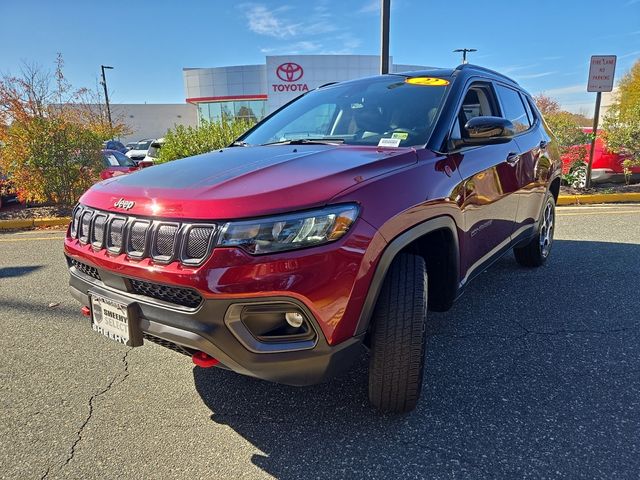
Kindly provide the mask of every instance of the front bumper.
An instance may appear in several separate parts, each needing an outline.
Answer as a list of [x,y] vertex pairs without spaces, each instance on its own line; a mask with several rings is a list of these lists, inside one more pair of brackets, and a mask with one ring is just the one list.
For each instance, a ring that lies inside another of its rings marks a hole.
[[[223,366],[238,373],[284,384],[299,386],[316,384],[343,371],[359,356],[362,350],[362,336],[350,338],[334,346],[328,344],[313,314],[302,302],[292,297],[258,297],[244,296],[237,298],[215,299],[205,298],[197,308],[187,308],[135,294],[112,286],[121,278],[108,271],[97,269],[100,279],[94,278],[71,264],[70,269],[70,289],[73,297],[83,305],[90,305],[89,293],[106,297],[133,306],[134,316],[130,321],[133,327],[146,338],[160,344],[188,354],[197,351],[204,352],[220,361]],[[273,302],[290,304],[304,312],[316,333],[313,342],[280,343],[269,350],[259,348],[229,323],[229,311],[233,305],[264,304]]]

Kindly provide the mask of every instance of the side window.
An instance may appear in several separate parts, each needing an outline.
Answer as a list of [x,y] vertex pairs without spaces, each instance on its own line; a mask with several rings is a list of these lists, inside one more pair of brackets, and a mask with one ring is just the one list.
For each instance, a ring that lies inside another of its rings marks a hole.
[[503,109],[503,117],[511,121],[515,128],[516,132],[522,132],[528,130],[531,125],[526,111],[519,93],[515,90],[501,85],[496,85],[496,89]]
[[530,104],[528,99],[525,95],[521,94],[520,94],[526,110],[530,125],[534,124],[536,120],[536,118],[533,112]]
[[492,90],[490,86],[485,84],[474,84],[469,89],[465,95],[462,105],[452,129],[450,139],[454,143],[462,138],[461,134],[466,123],[472,118],[482,116],[494,116],[498,115],[495,98]]

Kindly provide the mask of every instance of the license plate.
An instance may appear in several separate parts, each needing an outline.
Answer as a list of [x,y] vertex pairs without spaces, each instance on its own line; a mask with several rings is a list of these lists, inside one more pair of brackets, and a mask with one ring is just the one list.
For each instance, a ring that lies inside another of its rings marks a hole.
[[131,346],[131,328],[129,310],[127,305],[98,295],[91,295],[92,329],[117,342]]

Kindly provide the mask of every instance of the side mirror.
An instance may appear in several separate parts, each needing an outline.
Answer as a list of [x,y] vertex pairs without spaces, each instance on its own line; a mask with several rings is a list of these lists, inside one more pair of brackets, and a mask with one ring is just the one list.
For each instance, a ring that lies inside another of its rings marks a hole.
[[473,117],[466,124],[462,136],[462,141],[463,145],[475,146],[507,143],[512,139],[516,132],[514,127],[511,121],[500,117],[487,116]]

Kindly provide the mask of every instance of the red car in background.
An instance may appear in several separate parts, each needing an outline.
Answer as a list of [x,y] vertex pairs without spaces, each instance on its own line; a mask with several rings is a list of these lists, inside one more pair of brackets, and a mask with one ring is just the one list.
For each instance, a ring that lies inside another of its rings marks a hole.
[[141,167],[139,166],[132,160],[120,152],[115,150],[102,150],[104,170],[101,171],[100,178],[103,180],[117,176],[128,174],[140,169]]
[[[623,161],[629,158],[629,156],[612,152],[607,149],[603,136],[603,132],[599,130],[596,141],[592,167],[592,182],[597,183],[604,183],[613,182],[620,183],[625,181],[624,172]],[[575,160],[578,149],[586,146],[586,152],[584,160],[587,164],[589,160],[590,144],[584,145],[577,145],[571,148],[566,154],[562,155],[563,173],[567,173]],[[632,181],[640,181],[640,167],[631,167]],[[586,127],[581,130],[587,134],[591,134],[594,129]]]

